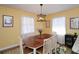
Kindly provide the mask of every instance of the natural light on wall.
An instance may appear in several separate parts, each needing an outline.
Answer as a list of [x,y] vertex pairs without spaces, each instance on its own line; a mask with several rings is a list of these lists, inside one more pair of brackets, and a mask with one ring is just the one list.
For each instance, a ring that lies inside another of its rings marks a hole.
[[53,18],[52,21],[52,32],[56,32],[58,35],[65,35],[66,33],[66,28],[65,17],[56,17],[58,18]]

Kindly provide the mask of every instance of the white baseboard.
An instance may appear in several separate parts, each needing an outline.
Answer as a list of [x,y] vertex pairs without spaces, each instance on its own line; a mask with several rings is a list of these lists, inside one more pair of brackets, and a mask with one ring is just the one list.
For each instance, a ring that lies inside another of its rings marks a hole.
[[8,49],[13,48],[17,46],[20,46],[20,44],[15,44],[7,47],[1,48],[0,47],[0,51],[3,51]]

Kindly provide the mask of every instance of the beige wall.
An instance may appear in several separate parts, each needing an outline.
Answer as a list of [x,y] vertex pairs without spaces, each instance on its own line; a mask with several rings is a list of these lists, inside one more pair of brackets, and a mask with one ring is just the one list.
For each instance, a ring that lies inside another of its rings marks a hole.
[[[24,16],[30,16],[34,17],[35,21],[35,30],[37,33],[37,29],[38,29],[40,25],[38,21],[37,23],[37,15],[33,13],[26,12],[21,10],[12,8],[1,6],[0,7],[0,48],[8,47],[8,46],[16,44],[19,44],[20,40],[18,38],[20,35],[21,30],[20,32],[21,27],[21,23],[20,20],[21,22],[21,17]],[[2,19],[3,21],[2,15],[9,15],[14,17],[13,21],[14,19],[14,22],[13,27],[8,27],[10,28],[6,27],[2,27]],[[43,22],[42,24],[44,24]],[[44,26],[43,27],[44,29]]]
[[[79,36],[79,29],[70,29],[70,17],[77,17],[78,16],[79,18],[79,7],[77,8],[76,8],[64,11],[52,14],[50,14],[47,16],[47,20],[51,20],[50,21],[55,17],[60,17],[65,16],[66,18],[66,33],[69,34],[73,34],[74,32],[78,33]],[[51,34],[51,26],[50,28],[48,28],[45,30],[48,34],[50,32]]]

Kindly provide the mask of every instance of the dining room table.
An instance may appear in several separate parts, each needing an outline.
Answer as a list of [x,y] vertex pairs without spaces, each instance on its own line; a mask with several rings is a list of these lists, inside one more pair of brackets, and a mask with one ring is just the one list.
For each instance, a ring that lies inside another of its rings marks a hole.
[[41,47],[43,46],[43,41],[48,38],[52,36],[51,34],[40,34],[42,35],[37,35],[31,36],[27,38],[23,39],[23,42],[26,46],[27,47],[31,49],[33,49],[33,54],[36,54],[38,52],[36,50]]

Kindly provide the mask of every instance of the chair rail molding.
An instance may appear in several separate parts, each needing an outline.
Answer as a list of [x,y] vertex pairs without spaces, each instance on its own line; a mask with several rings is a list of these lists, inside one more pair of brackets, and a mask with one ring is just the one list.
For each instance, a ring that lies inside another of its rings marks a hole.
[[11,45],[7,47],[1,48],[0,47],[0,51],[2,51],[12,48],[19,46],[21,45],[19,44],[13,44],[15,45]]

